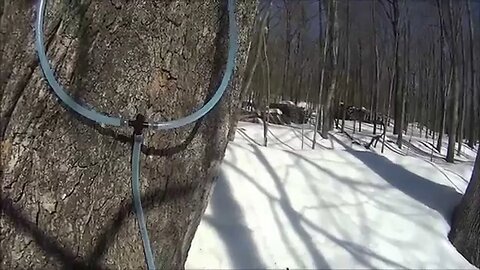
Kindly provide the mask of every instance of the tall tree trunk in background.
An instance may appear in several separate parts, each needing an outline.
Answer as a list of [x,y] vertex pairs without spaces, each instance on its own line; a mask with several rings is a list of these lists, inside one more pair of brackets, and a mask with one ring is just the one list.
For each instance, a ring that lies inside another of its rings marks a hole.
[[292,58],[291,56],[292,61],[291,76],[287,83],[289,84],[288,88],[291,89],[291,96],[290,101],[291,101],[295,104],[297,104],[298,100],[299,89],[295,87],[295,82],[300,76],[299,72],[300,73],[301,71],[298,66],[299,62],[298,56],[300,43],[300,31],[296,31],[296,35],[291,38],[293,38],[292,45],[293,43]]
[[471,263],[477,267],[480,267],[480,154],[477,154],[472,176],[468,186],[460,204],[456,208],[453,217],[451,230],[449,234],[449,239],[460,253]]
[[[304,74],[306,62],[305,56],[305,51],[303,43],[305,32],[300,30],[299,29],[297,37],[298,37],[295,55],[297,62],[296,69],[298,73],[296,79],[295,89],[297,89],[295,95],[295,105],[298,105],[299,100],[305,101],[302,96],[303,89],[302,84],[305,75]],[[307,29],[307,22],[305,12],[305,8],[306,7],[302,6],[301,11],[301,18],[299,27],[302,29]]]
[[[262,54],[263,39],[264,33],[266,29],[267,23],[269,19],[270,9],[267,8],[263,17],[260,23],[260,27],[258,31],[258,39],[256,39],[256,43],[254,49],[255,47],[253,58],[253,63],[250,67],[246,72],[245,78],[243,83],[242,84],[242,94],[246,94],[248,93],[253,80],[254,75],[258,65],[260,59]],[[252,53],[254,52],[249,52]]]
[[333,96],[336,90],[338,71],[338,54],[339,40],[338,38],[339,28],[337,16],[337,12],[338,4],[337,0],[329,0],[329,19],[330,35],[329,39],[331,40],[330,45],[330,55],[329,55],[331,66],[331,73],[330,84],[327,90],[326,96],[326,100],[324,110],[322,128],[322,138],[328,138],[328,133],[331,129],[332,115],[331,111],[331,107]]
[[342,115],[341,132],[344,132],[345,128],[345,123],[347,106],[347,101],[346,101],[349,96],[350,88],[351,69],[350,48],[350,1],[347,1],[346,6],[347,4],[347,9],[346,14],[347,12],[346,27],[346,61],[347,62],[346,69],[346,83],[343,100]]
[[380,82],[379,63],[380,60],[379,57],[377,40],[377,36],[376,13],[376,2],[378,1],[373,1],[372,15],[373,31],[373,35],[374,57],[374,94],[373,117],[373,133],[375,136],[377,129],[377,119],[379,100],[380,91],[379,80]]
[[[315,149],[317,133],[319,128],[318,128],[321,117],[320,116],[321,106],[323,93],[325,73],[326,66],[327,60],[326,62],[328,48],[330,43],[329,35],[330,27],[330,23],[328,19],[325,26],[326,32],[324,37],[323,58],[323,62],[319,61],[320,66],[318,70],[321,70],[319,87],[318,96],[318,100],[315,123],[314,126],[314,132],[312,145],[312,149]],[[321,14],[321,6],[319,1],[319,14]],[[321,16],[319,16],[319,24],[322,25],[321,20]],[[329,18],[329,14],[327,14],[327,18]],[[322,30],[320,26],[320,32],[320,34]]]
[[457,141],[458,143],[457,148],[457,152],[460,156],[463,142],[464,134],[463,130],[464,130],[465,109],[466,93],[466,83],[467,77],[466,72],[465,49],[465,44],[463,35],[463,31],[460,31],[461,49],[462,58],[461,62],[462,68],[462,77],[460,93],[460,105],[458,113],[459,117],[459,121],[457,129],[456,128],[457,134]]
[[[360,39],[358,39],[359,55],[359,66],[358,83],[359,85],[356,92],[358,92],[360,97],[359,100],[358,105],[359,103],[358,109],[362,110],[364,102],[363,95],[363,79],[362,81],[363,75],[363,61],[362,44]],[[362,120],[363,120],[360,116],[364,115],[362,114],[358,115],[357,119],[355,119],[359,121],[359,125],[358,130],[360,133],[362,130]]]
[[384,128],[385,128],[385,132],[383,132],[382,145],[381,153],[382,152],[383,153],[384,152],[386,136],[386,133],[388,129],[390,121],[390,115],[392,99],[392,96],[394,92],[394,82],[393,77],[397,75],[395,75],[395,70],[396,69],[392,68],[390,73],[390,69],[388,70],[390,75],[390,80],[388,100],[386,111],[386,116]]
[[430,66],[431,76],[430,75],[431,83],[431,91],[433,95],[433,109],[429,111],[429,115],[430,127],[433,142],[432,143],[432,149],[435,139],[435,135],[437,124],[437,113],[439,85],[439,80],[441,80],[437,73],[438,65],[436,60],[437,54],[436,45],[437,44],[433,43],[431,53],[432,51],[431,58]]
[[290,85],[288,76],[289,76],[290,57],[291,45],[291,31],[290,20],[291,14],[289,6],[289,1],[285,0],[284,0],[285,10],[285,14],[286,18],[285,21],[286,25],[285,29],[286,33],[286,51],[284,64],[283,83],[283,89],[282,93],[286,93],[289,95],[288,99],[292,99],[293,95],[292,89],[289,88],[289,84]]
[[476,75],[475,70],[476,52],[474,48],[474,27],[472,15],[471,8],[470,0],[467,0],[467,11],[469,19],[468,21],[469,31],[469,40],[470,62],[470,74],[471,78],[470,85],[470,93],[471,97],[469,99],[469,122],[468,143],[469,147],[473,148],[475,140],[476,140],[475,136],[476,128],[476,113],[477,109],[476,108],[478,105],[476,101]]
[[[269,111],[268,94],[266,93],[268,76],[264,62],[263,64],[264,64],[261,69],[262,73],[262,85],[259,96],[259,104],[263,124],[263,128],[264,142],[263,146],[266,147],[268,146],[268,129]],[[263,39],[264,41],[264,36],[261,37],[262,46],[262,50],[264,45]],[[262,53],[263,58],[264,58],[264,54]],[[265,59],[262,60],[265,61]]]
[[[269,20],[270,9],[265,7],[265,14],[261,17],[260,22],[256,19],[252,31],[258,28],[257,33],[257,39],[251,38],[247,51],[246,70],[243,81],[241,85],[240,100],[236,109],[236,111],[231,119],[231,125],[232,127],[229,131],[228,137],[229,141],[233,141],[235,137],[239,116],[241,115],[240,110],[241,104],[245,99],[247,95],[249,96],[248,101],[253,103],[252,95],[253,97],[253,90],[251,93],[250,89],[259,61],[261,55],[262,41],[262,37],[265,30],[266,25]],[[269,0],[267,7],[271,6],[271,1]],[[255,39],[256,42],[252,48],[252,45]],[[253,64],[249,64],[252,60]],[[257,10],[257,14],[258,12],[261,10]]]
[[453,12],[452,0],[448,0],[449,11],[450,35],[449,34],[450,46],[450,51],[452,74],[452,87],[449,93],[449,105],[450,109],[449,118],[449,137],[448,142],[447,153],[446,158],[447,162],[454,162],[455,149],[456,137],[456,130],[458,125],[459,89],[460,88],[459,81],[459,67],[457,57],[457,33],[454,20],[456,20],[456,16]]
[[[428,56],[425,60],[424,65],[420,68],[422,76],[420,80],[420,87],[419,91],[421,91],[422,97],[417,100],[417,107],[420,111],[420,120],[419,124],[422,126],[420,127],[425,126],[425,138],[428,139],[429,132],[432,128],[430,117],[430,113],[434,105],[435,80],[434,73],[431,71],[434,70],[434,64],[429,65],[434,45],[432,44],[431,50]],[[431,101],[424,106],[421,101],[426,100]]]
[[[3,0],[0,17],[0,69],[2,73],[0,85],[1,141],[1,170],[0,269],[93,269],[106,268],[145,269],[141,239],[132,210],[130,178],[131,129],[112,129],[91,124],[73,115],[60,105],[47,86],[37,63],[31,23],[36,14],[33,1]],[[52,66],[70,93],[101,111],[131,119],[138,113],[146,115],[147,119],[160,121],[186,115],[205,102],[219,84],[227,57],[228,18],[226,1],[179,1],[121,1],[114,5],[109,1],[49,1],[45,35]],[[220,105],[209,115],[195,124],[171,131],[146,135],[148,144],[144,151],[150,158],[142,158],[142,190],[148,230],[158,264],[167,269],[182,269],[190,244],[207,203],[218,168],[225,152],[233,102],[238,102],[246,57],[250,31],[256,7],[256,1],[238,1],[237,20],[241,22],[236,74]]]
[[446,107],[446,98],[447,88],[450,82],[450,78],[446,83],[447,77],[445,74],[445,65],[446,67],[445,60],[445,21],[443,15],[443,10],[441,6],[440,0],[437,0],[436,3],[439,17],[440,31],[440,87],[440,123],[438,133],[439,131],[439,136],[438,136],[436,148],[439,153],[441,153],[443,142],[443,137],[445,129]]
[[270,84],[271,86],[270,78],[271,74],[270,73],[270,67],[268,55],[267,50],[267,41],[268,31],[268,27],[267,25],[267,29],[263,31],[263,36],[261,37],[263,42],[263,50],[264,56],[265,70],[264,68],[265,73],[264,77],[266,82],[266,89],[267,89],[265,97],[265,106],[266,110],[265,111],[263,120],[264,126],[264,146],[267,147],[268,121],[270,117],[270,111],[269,106],[271,98],[271,94]]
[[395,96],[394,101],[394,127],[393,134],[399,134],[402,130],[400,125],[401,121],[401,106],[402,94],[399,85],[400,68],[399,53],[400,40],[399,23],[399,10],[398,1],[392,1],[391,6],[392,4],[392,16],[391,21],[394,38],[394,47],[395,53],[394,60],[395,62],[394,67],[395,71],[394,81],[394,94]]
[[410,49],[409,42],[410,36],[409,38],[410,32],[409,34],[410,21],[408,18],[408,8],[407,6],[406,19],[404,29],[404,69],[403,83],[402,87],[398,91],[400,94],[400,99],[396,106],[400,106],[400,108],[397,112],[398,114],[398,118],[395,122],[396,125],[399,120],[397,127],[399,132],[398,131],[397,141],[396,143],[400,149],[403,145],[403,132],[404,126],[409,126],[407,122],[405,125],[406,107],[406,98],[410,84],[409,79],[410,81]]

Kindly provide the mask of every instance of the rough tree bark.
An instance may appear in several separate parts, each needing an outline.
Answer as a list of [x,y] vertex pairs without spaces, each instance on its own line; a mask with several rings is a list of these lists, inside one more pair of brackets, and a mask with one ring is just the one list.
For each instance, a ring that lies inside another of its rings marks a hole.
[[[104,269],[143,269],[145,265],[141,240],[132,210],[130,179],[131,129],[110,129],[92,124],[71,114],[59,104],[47,86],[37,63],[37,57],[33,46],[35,7],[32,1],[5,0],[0,3],[0,57],[1,169],[0,269]],[[228,33],[226,1],[116,1],[49,1],[45,37],[51,62],[60,80],[75,97],[101,111],[131,119],[139,112],[149,119],[164,120],[185,115],[204,103],[218,85],[225,64]],[[237,101],[246,57],[249,34],[256,8],[256,1],[239,1],[237,5],[237,20],[240,26],[240,47],[235,78],[220,105],[209,115],[197,123],[174,131],[146,134],[148,147],[143,148],[142,173],[143,203],[147,217],[147,225],[158,265],[170,269],[183,268],[191,242],[209,197],[217,170],[226,148],[233,101]]]
[[470,182],[460,204],[457,207],[453,217],[452,228],[449,234],[449,238],[460,253],[471,263],[480,268],[480,154],[477,154],[477,156],[473,172]]

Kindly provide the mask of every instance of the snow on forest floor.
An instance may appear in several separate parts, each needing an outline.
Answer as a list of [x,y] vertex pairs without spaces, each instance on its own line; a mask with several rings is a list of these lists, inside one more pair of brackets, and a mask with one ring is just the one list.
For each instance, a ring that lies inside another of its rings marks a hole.
[[[185,267],[189,269],[302,268],[358,268],[475,269],[455,249],[448,240],[449,225],[448,220],[466,187],[472,171],[475,152],[465,147],[464,153],[455,164],[448,164],[435,154],[432,163],[427,141],[414,133],[410,141],[410,132],[406,138],[409,148],[398,149],[393,142],[387,142],[384,154],[380,154],[381,144],[369,151],[363,147],[352,143],[350,139],[336,131],[331,131],[332,139],[322,139],[319,135],[315,151],[311,149],[313,133],[310,127],[305,128],[304,147],[302,151],[302,126],[284,126],[270,125],[268,137],[269,147],[263,147],[263,125],[240,122],[234,141],[229,143],[221,173],[207,208],[193,240]],[[356,132],[354,139],[361,141],[369,141],[371,126],[364,123],[362,133]],[[352,122],[347,122],[347,126],[351,135]]]

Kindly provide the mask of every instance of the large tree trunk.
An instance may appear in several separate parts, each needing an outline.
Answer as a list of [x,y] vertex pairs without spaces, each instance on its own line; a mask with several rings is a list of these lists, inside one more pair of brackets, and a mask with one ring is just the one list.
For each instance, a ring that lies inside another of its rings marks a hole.
[[[37,57],[33,46],[35,7],[32,1],[5,0],[0,4],[1,140],[1,236],[0,253],[0,269],[64,269],[84,268],[145,269],[142,245],[132,208],[130,180],[131,129],[112,129],[87,123],[62,107],[50,91],[37,64]],[[225,64],[228,33],[226,1],[81,1],[49,1],[45,37],[51,63],[59,79],[76,98],[100,111],[130,119],[140,112],[150,120],[164,120],[186,115],[205,102],[219,84]],[[191,242],[209,197],[217,170],[225,152],[233,102],[237,102],[246,56],[249,28],[253,23],[256,1],[239,1],[237,8],[237,21],[241,21],[236,74],[229,91],[215,110],[201,121],[174,131],[146,134],[148,148],[144,147],[141,173],[144,207],[157,265],[167,269],[183,268]]]
[[477,154],[474,170],[465,194],[462,199],[461,203],[456,208],[453,218],[452,228],[449,235],[449,238],[460,253],[475,266],[480,267],[480,154]]

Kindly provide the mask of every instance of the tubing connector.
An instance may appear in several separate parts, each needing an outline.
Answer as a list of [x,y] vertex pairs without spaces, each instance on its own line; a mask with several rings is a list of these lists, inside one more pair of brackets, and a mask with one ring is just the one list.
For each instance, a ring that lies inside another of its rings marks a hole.
[[127,125],[134,128],[134,135],[142,135],[143,133],[143,129],[148,128],[149,124],[149,123],[145,121],[145,116],[141,114],[137,114],[135,120],[129,120]]

